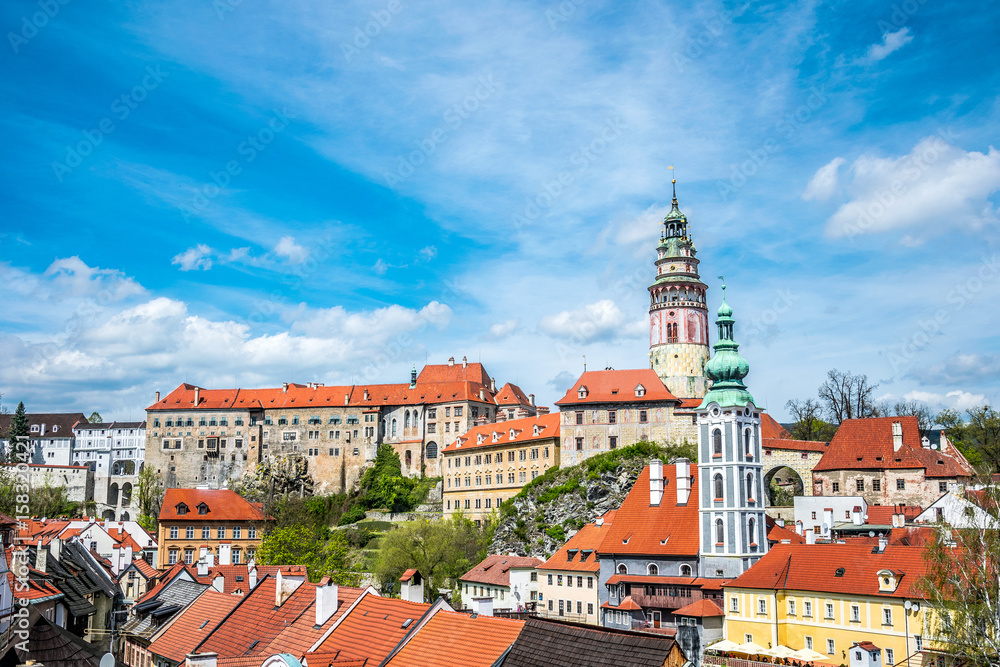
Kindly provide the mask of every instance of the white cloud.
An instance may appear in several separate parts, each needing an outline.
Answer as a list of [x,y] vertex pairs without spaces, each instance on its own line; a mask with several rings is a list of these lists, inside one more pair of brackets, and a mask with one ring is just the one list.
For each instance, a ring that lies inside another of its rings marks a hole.
[[207,271],[211,269],[212,265],[212,258],[213,250],[208,246],[201,243],[196,246],[188,249],[182,253],[174,256],[171,263],[179,265],[181,271],[187,271],[198,270]]
[[984,405],[988,402],[984,394],[976,394],[959,390],[950,391],[944,394],[918,390],[914,390],[905,394],[904,399],[923,402],[936,409],[950,408],[961,412],[971,408]]
[[277,256],[286,258],[290,263],[297,264],[302,263],[309,255],[309,251],[301,245],[297,244],[294,237],[290,236],[285,236],[280,239],[274,248],[274,252]]
[[538,329],[552,337],[568,339],[582,344],[598,341],[605,341],[621,338],[633,337],[644,330],[645,322],[628,321],[627,317],[613,301],[605,299],[572,311],[563,311],[557,314],[543,317],[538,325]]
[[[833,238],[848,237],[906,228],[917,228],[923,233],[929,235],[951,232],[956,229],[975,230],[997,221],[997,212],[988,198],[1000,188],[1000,152],[991,147],[986,154],[974,151],[965,151],[949,144],[939,135],[922,139],[907,155],[886,158],[865,154],[856,159],[850,168],[854,179],[846,187],[850,201],[841,205],[827,222],[826,233]],[[918,242],[917,234],[911,230],[907,243]]]
[[500,339],[505,338],[514,332],[517,328],[519,324],[519,319],[511,319],[509,320],[491,325],[489,331],[492,338]]
[[904,27],[894,32],[888,32],[883,35],[883,39],[881,43],[874,44],[869,47],[863,60],[865,62],[871,64],[882,60],[909,43],[913,40],[913,36],[908,27]]
[[374,272],[378,275],[383,275],[388,271],[389,265],[380,257],[376,262],[373,267]]
[[436,257],[438,252],[436,247],[432,245],[423,248],[418,252],[424,260],[428,262],[432,260]]
[[818,170],[811,179],[802,195],[802,199],[807,200],[825,200],[830,198],[834,193],[838,184],[839,176],[839,168],[846,160],[841,157],[836,157]]

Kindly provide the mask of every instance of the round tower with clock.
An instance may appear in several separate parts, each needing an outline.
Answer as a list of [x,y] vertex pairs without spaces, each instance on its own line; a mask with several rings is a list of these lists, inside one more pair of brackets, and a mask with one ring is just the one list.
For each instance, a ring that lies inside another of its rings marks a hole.
[[689,234],[687,217],[680,211],[676,194],[676,180],[672,180],[673,188],[672,208],[665,217],[657,252],[655,282],[649,287],[650,299],[650,364],[673,395],[682,398],[703,398],[708,388],[705,366],[710,357],[708,333],[707,287],[700,279],[695,247]]

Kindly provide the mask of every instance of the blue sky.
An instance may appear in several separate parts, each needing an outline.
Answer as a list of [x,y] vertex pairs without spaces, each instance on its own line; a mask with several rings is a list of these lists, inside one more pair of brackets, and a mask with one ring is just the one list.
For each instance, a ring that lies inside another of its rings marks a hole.
[[643,367],[647,362],[646,308],[659,221],[669,207],[669,165],[675,165],[681,206],[688,216],[714,309],[720,297],[716,275],[725,274],[754,397],[780,417],[789,398],[813,397],[828,368],[864,372],[881,383],[878,395],[962,408],[998,398],[1000,358],[993,305],[1000,296],[997,244],[1000,112],[994,3],[677,3],[592,1],[447,3],[206,1],[188,3],[4,2],[0,122],[4,151],[0,175],[0,389],[8,409],[23,399],[31,410],[100,410],[105,417],[137,418],[154,394],[186,381],[206,386],[271,386],[283,382],[404,382],[411,366],[465,356],[551,405],[584,366]]

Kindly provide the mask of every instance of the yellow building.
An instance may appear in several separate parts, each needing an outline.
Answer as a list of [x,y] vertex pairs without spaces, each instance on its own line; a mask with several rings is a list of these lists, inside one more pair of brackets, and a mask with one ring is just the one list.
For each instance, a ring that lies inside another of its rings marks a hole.
[[783,645],[795,650],[809,648],[828,657],[829,661],[838,664],[850,662],[848,653],[853,643],[868,641],[881,649],[882,665],[905,665],[912,667],[934,664],[944,646],[928,634],[929,609],[919,591],[919,582],[926,572],[923,546],[914,546],[893,540],[854,538],[847,544],[777,544],[746,573],[725,585],[726,639],[739,644],[751,641],[766,648]]
[[616,510],[610,510],[595,522],[586,524],[551,557],[544,564],[537,566],[538,592],[537,613],[542,617],[596,625],[600,625],[599,577],[600,569],[597,552],[612,523]]
[[483,520],[504,501],[516,495],[523,486],[552,467],[559,467],[560,456],[559,445],[559,414],[547,414],[541,416],[517,419],[474,427],[443,449],[442,472],[444,479],[443,495],[445,513],[461,513],[478,522]]

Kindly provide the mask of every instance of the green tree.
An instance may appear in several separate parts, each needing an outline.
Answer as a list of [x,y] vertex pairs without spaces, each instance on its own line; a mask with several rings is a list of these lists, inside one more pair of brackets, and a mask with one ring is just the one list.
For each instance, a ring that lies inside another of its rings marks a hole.
[[934,420],[944,428],[949,440],[954,443],[970,463],[980,471],[986,473],[1000,472],[1000,414],[988,404],[967,410],[968,422],[959,412],[952,410],[944,410]]
[[155,533],[157,526],[157,521],[163,497],[163,492],[159,485],[159,481],[152,468],[144,464],[140,471],[136,485],[136,496],[139,508],[139,516],[137,520],[140,525],[148,531]]
[[348,564],[349,548],[346,535],[339,531],[322,530],[318,532],[302,526],[288,526],[273,530],[263,540],[256,554],[257,562],[264,565],[303,565],[307,567],[310,579],[314,581],[324,576],[330,576],[337,584],[356,586],[360,584],[360,574],[349,570]]
[[837,427],[824,420],[824,408],[816,399],[799,400],[793,399],[786,402],[786,406],[794,422],[791,428],[793,438],[799,440],[829,442],[836,432]]
[[410,493],[417,484],[417,480],[402,476],[401,463],[398,454],[390,447],[384,446],[379,448],[373,465],[364,472],[360,481],[360,502],[366,509],[385,509],[395,512],[412,510]]
[[30,462],[30,448],[29,443],[25,440],[29,435],[29,426],[24,403],[20,401],[14,414],[11,419],[9,429],[6,435],[7,439],[10,444],[10,454],[8,458],[10,462]]
[[91,423],[102,423],[103,421],[102,416],[97,411],[93,411],[88,420]]
[[389,593],[395,590],[399,578],[407,568],[416,568],[427,578],[429,590],[457,585],[458,578],[486,556],[488,547],[492,537],[492,525],[479,527],[472,521],[459,515],[452,515],[449,519],[433,522],[425,520],[403,525],[389,532],[381,538],[379,551],[375,564],[374,570],[383,592]]
[[[926,548],[927,575],[919,583],[931,606],[929,635],[943,638],[947,643],[946,650],[959,659],[957,663],[970,667],[996,667],[1000,653],[1000,532],[987,523],[977,526],[953,530],[943,525]],[[985,495],[980,504],[986,508],[1000,508],[1000,489],[985,483]]]

